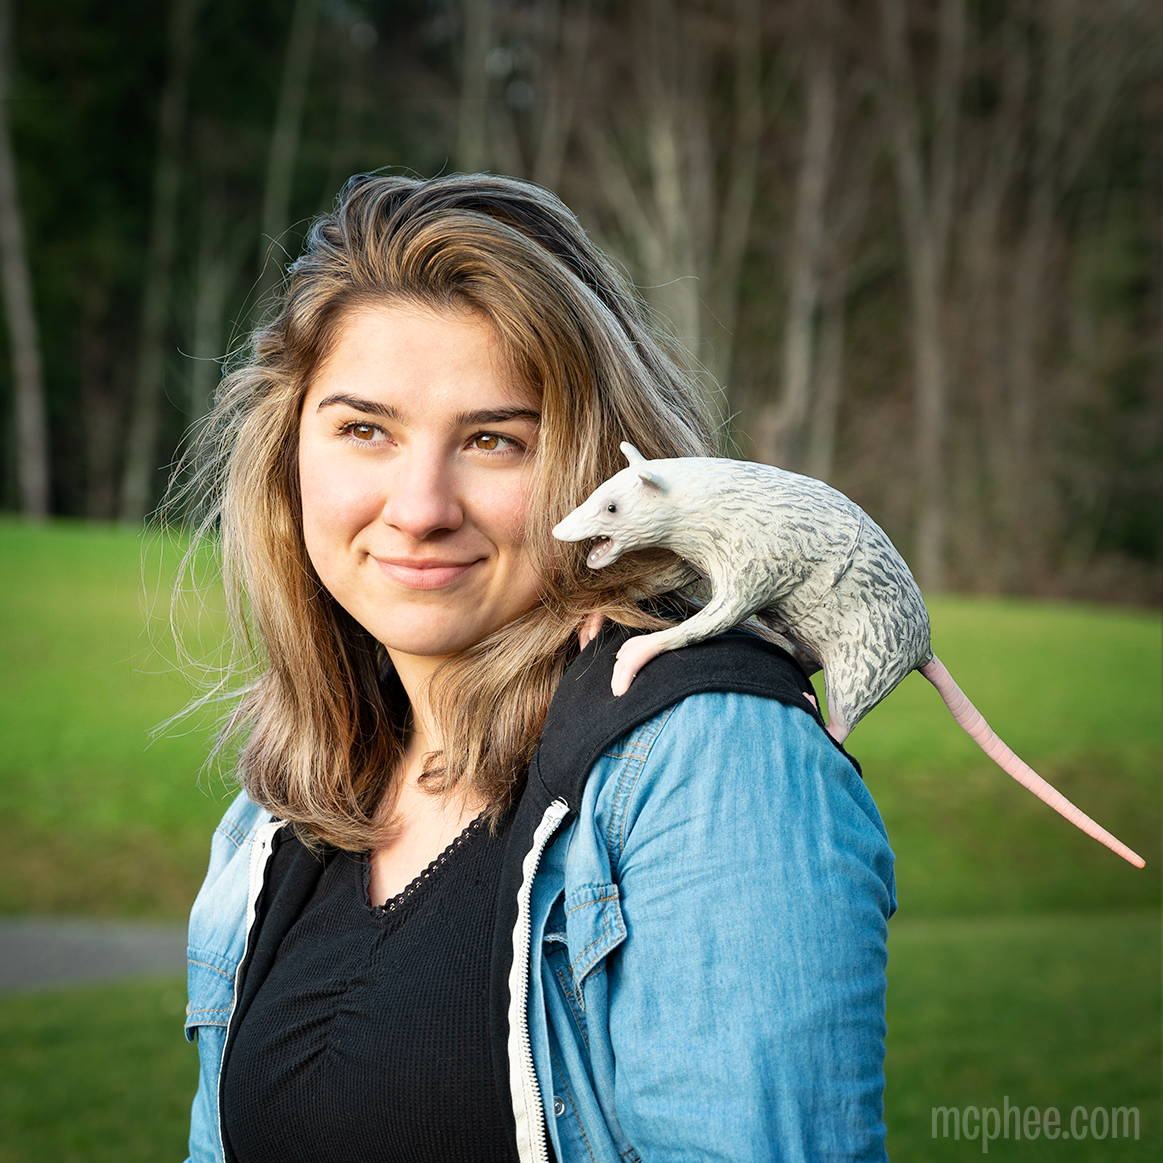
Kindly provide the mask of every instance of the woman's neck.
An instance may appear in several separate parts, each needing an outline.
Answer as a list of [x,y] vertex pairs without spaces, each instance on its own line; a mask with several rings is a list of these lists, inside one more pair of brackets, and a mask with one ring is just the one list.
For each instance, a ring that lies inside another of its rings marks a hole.
[[410,703],[411,719],[406,746],[405,775],[412,775],[412,768],[427,753],[441,749],[440,734],[431,711],[429,696],[431,680],[435,672],[446,659],[397,653],[389,650],[389,656]]
[[411,706],[411,723],[405,742],[395,793],[390,802],[381,805],[381,820],[386,829],[383,842],[370,854],[369,890],[371,903],[381,904],[400,892],[452,842],[485,806],[463,790],[451,796],[434,795],[420,784],[426,755],[442,749],[440,733],[431,712],[428,694],[433,673],[446,660],[389,654]]

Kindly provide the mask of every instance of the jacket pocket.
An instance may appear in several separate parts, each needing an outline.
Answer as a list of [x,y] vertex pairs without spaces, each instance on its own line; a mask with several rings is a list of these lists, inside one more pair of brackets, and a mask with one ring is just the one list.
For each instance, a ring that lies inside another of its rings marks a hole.
[[601,961],[626,938],[626,930],[620,906],[618,886],[612,883],[580,886],[567,893],[565,900],[566,931],[571,971],[580,1000],[585,979]]
[[202,950],[190,948],[187,953],[188,1002],[185,1026],[187,1039],[193,1041],[199,1027],[208,1026],[227,1027],[233,1003],[235,963],[230,959]]

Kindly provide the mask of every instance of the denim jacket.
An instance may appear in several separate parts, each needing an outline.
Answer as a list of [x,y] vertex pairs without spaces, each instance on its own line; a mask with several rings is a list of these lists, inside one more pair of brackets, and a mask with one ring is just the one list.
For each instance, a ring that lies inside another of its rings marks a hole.
[[[522,1163],[558,1158],[561,1163],[620,1163],[704,1160],[884,1160],[882,1117],[886,922],[895,907],[892,855],[877,811],[856,769],[805,710],[736,689],[694,694],[658,711],[597,756],[574,805],[531,771],[530,786],[539,793],[531,843],[522,845],[504,1016],[509,1087]],[[238,976],[274,835],[283,825],[240,794],[215,832],[209,873],[191,914],[187,1035],[198,1040],[202,1069],[189,1138],[192,1163],[223,1159],[218,1108],[219,1073]]]

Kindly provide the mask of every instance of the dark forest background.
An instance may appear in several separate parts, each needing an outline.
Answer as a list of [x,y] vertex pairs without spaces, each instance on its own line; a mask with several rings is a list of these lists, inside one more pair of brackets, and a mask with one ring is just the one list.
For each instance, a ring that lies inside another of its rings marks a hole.
[[700,368],[724,426],[724,450],[822,476],[849,494],[889,531],[926,587],[1159,603],[1163,489],[1163,9],[1155,0],[124,0],[0,0],[0,248],[5,324],[0,342],[0,509],[138,524],[155,508],[184,434],[209,407],[223,360],[239,347],[315,215],[325,211],[349,174],[384,167],[421,176],[479,168],[526,177],[555,189],[641,286]]

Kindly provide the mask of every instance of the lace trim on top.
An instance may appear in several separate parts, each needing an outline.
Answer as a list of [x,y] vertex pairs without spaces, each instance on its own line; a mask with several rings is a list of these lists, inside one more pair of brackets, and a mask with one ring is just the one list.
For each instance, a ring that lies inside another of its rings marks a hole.
[[416,877],[398,894],[382,905],[370,903],[370,854],[364,855],[363,884],[365,906],[376,918],[382,918],[398,911],[408,904],[436,873],[440,871],[457,852],[485,827],[485,815],[477,817]]

